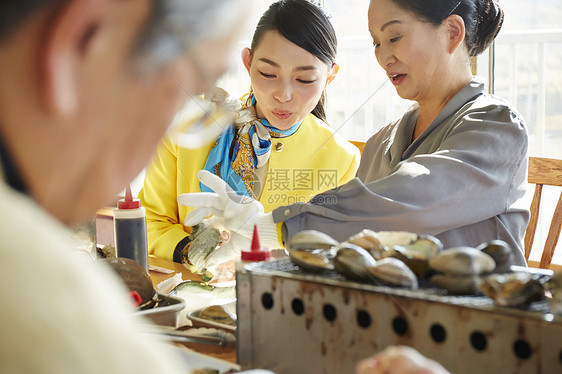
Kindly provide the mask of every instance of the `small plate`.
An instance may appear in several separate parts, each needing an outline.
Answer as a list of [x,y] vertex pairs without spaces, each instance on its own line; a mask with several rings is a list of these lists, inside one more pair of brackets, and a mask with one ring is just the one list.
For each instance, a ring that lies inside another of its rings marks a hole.
[[146,317],[154,323],[160,325],[176,327],[179,317],[179,313],[186,307],[186,303],[183,299],[173,296],[161,294],[157,294],[162,300],[157,307],[145,310],[135,311],[134,315]]
[[[232,332],[236,332],[236,326],[229,325],[215,322],[207,319],[199,318],[200,312],[206,308],[195,310],[187,313],[187,318],[192,321],[193,325],[196,327],[211,327],[218,328]],[[236,315],[236,302],[232,302],[221,305],[223,308],[234,315]]]
[[184,361],[189,373],[197,368],[211,368],[217,370],[221,373],[229,372],[233,370],[240,371],[240,366],[236,364],[204,354],[195,351],[186,347],[176,347]]

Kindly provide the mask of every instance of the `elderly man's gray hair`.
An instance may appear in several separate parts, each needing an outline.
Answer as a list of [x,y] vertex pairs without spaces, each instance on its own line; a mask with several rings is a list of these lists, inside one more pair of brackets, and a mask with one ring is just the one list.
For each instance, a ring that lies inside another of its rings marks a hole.
[[[154,55],[160,62],[166,62],[181,53],[194,44],[219,35],[229,29],[247,5],[248,0],[153,0],[153,8],[152,16],[138,44],[137,53]],[[46,6],[58,3],[62,4],[69,0],[9,0],[0,2],[0,41],[6,38],[13,32],[29,17]]]
[[240,20],[239,15],[246,10],[248,0],[156,0],[154,6],[154,10],[152,19],[146,30],[144,37],[140,39],[139,48],[140,53],[149,53],[160,61],[165,62],[173,58],[178,54],[184,52],[197,43],[219,36],[232,29],[234,21]]

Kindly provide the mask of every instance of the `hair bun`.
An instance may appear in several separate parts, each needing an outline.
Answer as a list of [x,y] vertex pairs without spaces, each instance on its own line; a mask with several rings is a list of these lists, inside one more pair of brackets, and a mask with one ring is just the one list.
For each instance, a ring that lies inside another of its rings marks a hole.
[[502,26],[504,18],[504,13],[496,0],[476,0],[475,3],[477,10],[477,25],[474,42],[469,51],[470,56],[475,56],[483,52],[491,44],[498,34]]

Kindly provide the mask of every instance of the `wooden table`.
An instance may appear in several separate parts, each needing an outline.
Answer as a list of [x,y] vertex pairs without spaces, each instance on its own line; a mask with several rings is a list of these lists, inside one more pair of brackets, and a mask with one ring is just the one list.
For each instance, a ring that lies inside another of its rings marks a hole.
[[[200,275],[191,273],[188,268],[181,264],[171,261],[155,257],[149,256],[149,265],[165,269],[171,270],[174,272],[168,274],[152,270],[148,271],[154,286],[163,281],[173,276],[177,273],[181,273],[183,280],[201,280]],[[234,363],[236,363],[236,351],[235,347],[218,347],[210,345],[190,343],[182,344],[193,350],[200,353],[206,354],[213,357]],[[188,329],[191,327],[179,327],[179,329]]]
[[178,263],[172,261],[151,256],[149,256],[149,265],[173,271],[173,272],[168,274],[152,270],[148,271],[154,286],[156,287],[157,284],[169,278],[177,273],[182,273],[183,280],[196,280],[200,281],[202,277],[198,274],[191,273],[187,267],[182,264]]

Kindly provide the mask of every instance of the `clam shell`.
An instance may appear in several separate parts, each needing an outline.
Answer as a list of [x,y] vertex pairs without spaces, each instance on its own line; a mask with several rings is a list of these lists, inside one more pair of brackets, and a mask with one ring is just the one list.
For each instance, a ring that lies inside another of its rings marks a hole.
[[289,250],[316,249],[328,249],[339,244],[337,241],[328,235],[319,231],[313,230],[303,230],[296,234],[291,238],[287,244],[286,248]]
[[554,273],[550,280],[546,283],[547,289],[551,292],[552,298],[550,301],[550,311],[554,314],[560,316],[562,315],[562,270]]
[[477,275],[492,272],[495,267],[495,263],[492,257],[474,248],[468,247],[455,247],[443,251],[433,258],[429,260],[429,265],[433,270],[447,274],[466,275]]
[[443,250],[443,245],[441,241],[437,238],[433,236],[427,235],[422,235],[412,242],[403,247],[407,249],[416,253],[421,257],[425,259],[429,259],[434,257]]
[[346,242],[359,246],[365,249],[377,260],[382,259],[383,255],[387,248],[380,240],[377,233],[369,229],[365,229],[360,232],[350,237]]
[[377,235],[380,241],[386,246],[390,248],[399,245],[406,245],[418,239],[418,234],[404,231],[378,231]]
[[416,289],[418,288],[418,282],[416,276],[408,266],[401,261],[395,258],[386,258],[379,261],[375,264],[367,268],[374,277],[388,284]]
[[429,269],[429,259],[433,258],[442,251],[443,246],[440,240],[432,236],[425,235],[408,244],[403,246],[396,246],[385,253],[386,257],[390,256],[398,259],[402,261],[420,278],[424,278]]
[[562,299],[562,271],[558,271],[553,274],[553,275],[547,282],[546,284],[548,288],[551,292],[554,297],[558,297]]
[[480,277],[477,275],[461,275],[441,274],[437,274],[430,277],[430,282],[436,286],[436,287],[444,289],[453,294],[473,294],[477,293],[480,281]]
[[289,258],[293,263],[301,268],[306,271],[315,272],[320,272],[326,270],[333,270],[334,266],[327,256],[325,252],[321,251],[290,250],[289,253]]
[[544,285],[531,274],[520,272],[505,274],[493,274],[484,278],[479,288],[487,296],[494,300],[497,305],[504,306],[525,306],[534,301],[538,301],[545,298],[545,290]]
[[417,277],[422,278],[427,274],[429,266],[428,264],[428,260],[424,258],[415,252],[411,251],[404,247],[397,246],[390,250],[383,255],[387,258],[393,258],[397,259],[407,265],[409,269],[411,269]]
[[361,281],[366,281],[372,278],[368,267],[376,264],[376,260],[364,249],[358,246],[348,243],[343,243],[339,248],[338,246],[336,255],[333,261],[334,266],[336,270],[350,280]]
[[190,265],[192,265],[191,270],[195,272],[205,272],[205,261],[209,255],[213,252],[222,240],[221,235],[219,230],[213,227],[206,226],[202,224],[200,224],[194,227],[191,237],[192,239],[189,245],[189,248],[187,252],[187,259]]
[[508,244],[501,240],[494,240],[482,244],[476,248],[489,255],[493,258],[496,264],[495,268],[494,273],[506,273],[510,271],[510,266],[514,264],[514,256],[512,251]]

